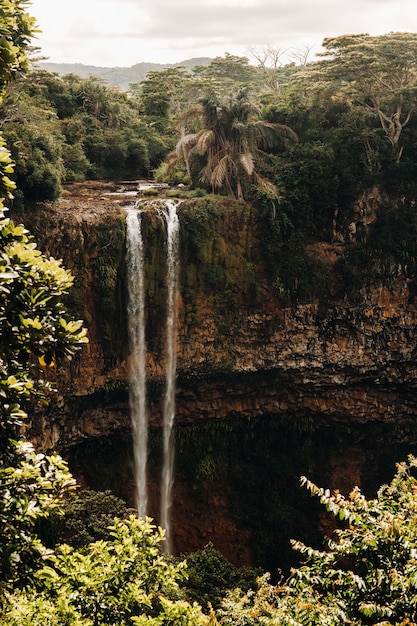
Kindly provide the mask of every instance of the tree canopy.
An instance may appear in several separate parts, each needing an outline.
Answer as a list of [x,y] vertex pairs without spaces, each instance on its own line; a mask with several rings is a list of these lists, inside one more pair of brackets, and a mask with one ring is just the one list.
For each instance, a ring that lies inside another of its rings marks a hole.
[[358,35],[345,35],[334,38],[326,38],[323,43],[324,51],[318,55],[324,59],[307,68],[307,72],[311,69],[315,78],[340,87],[345,96],[360,104],[377,117],[386,136],[395,152],[395,158],[399,162],[402,152],[400,138],[403,130],[409,122],[414,111],[417,93],[417,33],[390,33],[382,36]]
[[[181,129],[182,136],[176,147],[176,156],[185,158],[190,173],[190,160],[204,157],[205,161],[199,176],[200,181],[209,185],[215,191],[225,188],[228,195],[242,201],[244,197],[242,182],[243,177],[276,194],[274,186],[259,175],[255,168],[255,161],[262,147],[270,148],[288,139],[296,141],[296,134],[287,126],[265,122],[260,119],[260,111],[249,98],[247,89],[243,89],[232,95],[221,99],[208,97],[201,99],[199,104],[185,112],[178,120],[177,127]],[[185,130],[188,124],[196,119],[201,120],[201,130],[188,134]]]
[[31,3],[27,0],[3,0],[0,5],[1,27],[0,50],[0,81],[1,99],[4,95],[4,88],[18,73],[27,69],[29,65],[29,61],[26,52],[35,31],[35,18],[29,15],[27,8]]

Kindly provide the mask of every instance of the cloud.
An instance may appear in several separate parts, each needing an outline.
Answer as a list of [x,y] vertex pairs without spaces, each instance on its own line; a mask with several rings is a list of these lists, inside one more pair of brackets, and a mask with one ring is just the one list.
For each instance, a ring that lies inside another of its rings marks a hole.
[[[301,0],[295,1],[282,0],[275,2],[239,3],[239,7],[229,2],[215,3],[177,2],[164,5],[158,20],[153,20],[151,27],[144,32],[145,38],[168,38],[173,40],[186,38],[192,35],[197,40],[220,37],[239,45],[269,40],[283,36],[287,38],[294,33],[303,33],[307,36],[325,35],[327,31],[345,34],[347,30],[357,32],[367,31],[372,23],[378,24],[384,6],[391,8],[393,4],[392,0],[353,0],[343,3],[332,0]],[[371,14],[376,19],[370,20]]]
[[62,18],[62,8],[56,0],[32,0],[31,12],[37,19],[44,32],[38,41],[52,60],[67,60],[99,65],[130,65],[141,61],[178,62],[192,56],[219,56],[227,52],[243,55],[251,48],[261,48],[270,45],[282,48],[310,46],[319,48],[324,38],[350,33],[367,32],[371,34],[381,34],[395,30],[417,30],[417,16],[414,6],[415,0],[177,0],[73,0],[65,6],[65,19]]

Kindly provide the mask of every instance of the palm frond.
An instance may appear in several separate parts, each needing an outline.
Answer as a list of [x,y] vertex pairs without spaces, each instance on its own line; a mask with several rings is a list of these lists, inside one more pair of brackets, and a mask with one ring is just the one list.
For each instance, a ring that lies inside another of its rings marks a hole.
[[184,135],[177,143],[175,149],[175,153],[180,154],[184,149],[188,149],[191,147],[190,146],[194,145],[197,139],[197,135],[194,133],[189,133],[191,134]]
[[221,159],[211,173],[210,182],[214,188],[221,188],[225,182],[230,187],[231,176],[232,172],[236,170],[236,164],[230,156],[226,155]]
[[204,108],[199,104],[188,109],[176,120],[175,127],[178,130],[180,130],[186,126],[186,124],[197,119],[201,119],[204,115]]
[[209,147],[213,144],[214,134],[211,129],[207,129],[202,131],[198,134],[198,138],[196,143],[197,153],[200,155],[204,155],[209,151]]
[[269,180],[262,177],[257,173],[253,171],[253,176],[254,182],[260,186],[261,188],[270,193],[274,196],[278,197],[279,196],[279,192],[276,186],[270,181]]
[[298,136],[291,128],[283,124],[271,123],[262,120],[253,121],[253,127],[257,135],[259,145],[266,147],[275,147],[279,142],[286,141],[298,142]]
[[172,172],[177,165],[179,163],[183,161],[184,161],[184,155],[181,151],[177,153],[175,149],[174,151],[171,152],[166,156],[165,161],[167,168],[167,172],[168,174]]
[[253,155],[249,152],[245,152],[239,156],[239,161],[248,176],[252,176],[254,172],[254,166]]

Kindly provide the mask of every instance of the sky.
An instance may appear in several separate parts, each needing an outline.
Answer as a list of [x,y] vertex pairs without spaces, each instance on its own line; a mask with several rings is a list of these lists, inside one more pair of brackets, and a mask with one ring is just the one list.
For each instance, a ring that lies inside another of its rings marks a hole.
[[310,49],[310,61],[320,51],[323,38],[346,34],[363,33],[379,35],[391,32],[417,32],[417,0],[96,0],[32,0],[27,10],[37,19],[37,27],[42,31],[31,43],[40,47],[43,55],[51,62],[81,63],[88,65],[111,67],[129,67],[137,63],[146,62],[176,64],[191,58],[223,56],[227,53],[247,57],[254,63],[253,51],[261,52],[270,47],[283,53],[283,61],[292,50],[298,51]]

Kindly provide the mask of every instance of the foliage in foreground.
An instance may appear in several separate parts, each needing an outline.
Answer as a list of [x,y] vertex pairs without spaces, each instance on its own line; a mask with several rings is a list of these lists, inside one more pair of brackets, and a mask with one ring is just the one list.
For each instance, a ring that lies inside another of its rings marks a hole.
[[[3,591],[30,584],[37,567],[53,554],[42,543],[35,531],[36,522],[60,511],[62,494],[73,486],[74,482],[64,461],[56,454],[49,455],[37,454],[32,445],[22,436],[22,425],[27,415],[25,408],[28,403],[42,397],[49,386],[43,378],[43,370],[57,360],[70,359],[87,340],[86,333],[81,321],[72,320],[62,303],[62,298],[74,281],[71,274],[61,266],[60,262],[41,253],[23,225],[17,225],[6,216],[5,204],[12,201],[15,185],[12,179],[14,165],[0,133],[0,606],[3,601]],[[26,50],[33,32],[34,19],[26,13],[27,2],[18,0],[0,0],[0,13],[2,21],[2,35],[0,39],[0,105],[3,101],[5,85],[20,72],[27,68]]]
[[[302,482],[337,519],[338,527],[324,550],[312,549],[294,540],[294,548],[307,557],[305,564],[292,571],[288,580],[271,586],[268,573],[259,578],[257,591],[236,589],[230,592],[217,610],[205,617],[200,606],[187,600],[186,563],[172,561],[162,554],[159,545],[163,540],[163,531],[154,527],[149,519],[144,521],[133,516],[126,520],[115,520],[111,530],[112,540],[95,542],[79,550],[66,545],[59,547],[51,564],[38,568],[32,584],[21,590],[11,590],[5,594],[2,622],[9,626],[40,626],[44,624],[76,626],[111,625],[167,625],[172,624],[233,626],[284,625],[304,626],[345,624],[350,625],[409,626],[417,621],[417,460],[410,455],[407,461],[397,464],[397,472],[389,485],[382,486],[374,499],[367,500],[356,487],[346,499],[337,491],[332,494],[303,478]],[[194,563],[194,577],[198,576],[199,558]]]
[[299,625],[328,624],[363,624],[396,625],[415,624],[417,619],[417,459],[410,455],[407,461],[397,464],[397,471],[391,483],[380,488],[375,499],[367,500],[358,488],[353,489],[347,500],[337,491],[332,494],[303,478],[302,482],[339,521],[339,526],[327,543],[326,550],[312,549],[297,541],[293,542],[293,547],[306,557],[306,563],[292,572],[288,581],[277,586],[270,586],[267,576],[261,578],[258,592],[243,595],[236,592],[230,594],[219,615],[221,625],[244,624],[295,624]]
[[33,529],[38,521],[60,511],[62,495],[75,484],[62,459],[57,455],[36,454],[33,446],[22,437],[22,426],[27,416],[25,405],[42,397],[51,387],[43,377],[48,365],[71,357],[88,340],[81,321],[72,320],[62,303],[62,297],[72,283],[72,276],[57,260],[47,258],[39,251],[23,226],[14,224],[0,208],[0,332],[0,416],[0,584],[7,586],[20,585],[29,580],[38,561],[47,557],[49,553],[39,540]]
[[37,572],[35,584],[26,590],[7,594],[7,602],[1,623],[10,626],[37,626],[65,624],[69,626],[120,625],[148,626],[177,625],[201,626],[209,623],[209,618],[205,617],[197,604],[189,604],[178,584],[185,578],[185,562],[174,563],[162,554],[159,545],[163,541],[164,533],[160,528],[156,529],[149,519],[145,520],[132,516],[127,520],[115,520],[111,529],[112,541],[96,541],[80,551],[63,544],[57,551],[53,566],[46,565]]

